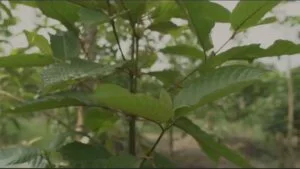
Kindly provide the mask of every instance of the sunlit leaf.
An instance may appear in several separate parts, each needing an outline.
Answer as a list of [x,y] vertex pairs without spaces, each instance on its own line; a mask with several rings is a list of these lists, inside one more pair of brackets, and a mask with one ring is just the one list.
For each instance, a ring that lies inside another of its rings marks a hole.
[[181,129],[193,137],[198,143],[202,150],[206,152],[209,157],[218,162],[219,158],[219,157],[223,157],[228,160],[232,162],[240,167],[252,167],[250,163],[247,160],[237,153],[230,149],[226,146],[215,141],[215,139],[211,136],[202,130],[190,120],[184,117],[180,117],[182,118],[177,119],[175,123],[175,126]]

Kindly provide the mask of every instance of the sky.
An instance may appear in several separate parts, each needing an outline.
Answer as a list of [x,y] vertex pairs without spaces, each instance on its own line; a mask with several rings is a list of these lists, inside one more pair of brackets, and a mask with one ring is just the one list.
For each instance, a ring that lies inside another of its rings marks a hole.
[[[267,47],[272,44],[275,40],[279,39],[290,40],[295,43],[299,43],[300,41],[298,38],[298,32],[300,31],[300,27],[292,27],[284,25],[276,24],[270,24],[251,28],[247,34],[243,39],[242,44],[256,43],[260,43],[262,47]],[[25,30],[32,30],[37,22],[37,18],[35,16],[35,11],[32,7],[21,6],[14,14],[19,17],[20,21],[19,25],[12,27],[12,29],[15,33],[19,33]],[[214,28],[212,32],[212,38],[216,50],[231,36],[230,25],[226,24],[217,23]],[[295,1],[280,5],[273,10],[278,18],[281,18],[286,15],[291,16],[295,16],[300,15],[300,1]],[[293,67],[300,65],[300,55],[292,55],[294,56],[282,57],[279,61],[277,57],[275,58],[264,58],[259,60],[266,63],[274,64],[279,70],[283,71],[287,70],[287,61],[290,57],[291,65]],[[26,39],[24,35],[20,35],[10,40],[15,48],[20,47],[26,47],[27,43]],[[215,2],[222,5],[231,11],[239,1],[219,0]],[[237,45],[236,41],[227,45],[224,49],[225,50]],[[41,33],[46,36],[47,40],[49,38],[45,31]],[[164,67],[164,64],[159,64],[158,67]]]

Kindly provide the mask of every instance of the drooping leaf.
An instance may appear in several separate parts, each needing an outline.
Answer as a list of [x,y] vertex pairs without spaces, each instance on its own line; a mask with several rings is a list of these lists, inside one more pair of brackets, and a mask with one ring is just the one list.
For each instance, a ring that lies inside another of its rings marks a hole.
[[99,145],[84,144],[76,141],[68,144],[67,144],[61,148],[60,148],[59,152],[60,152],[63,158],[71,163],[71,167],[93,167],[102,168],[104,160],[108,159],[111,155],[105,148]]
[[236,92],[249,85],[260,79],[260,78],[266,71],[259,68],[250,67],[246,66],[238,65],[234,65],[230,66],[226,66],[207,73],[202,75],[189,85],[185,87],[175,96],[174,103],[174,110],[181,108],[186,107],[196,108],[225,96],[231,93]]
[[45,96],[29,102],[19,105],[9,110],[6,110],[6,112],[12,113],[16,113],[23,112],[21,113],[30,112],[39,111],[56,108],[74,106],[83,106],[89,104],[85,101],[88,101],[88,94],[80,92],[66,92],[62,93],[54,94],[50,96]]
[[110,84],[101,84],[97,89],[92,97],[92,100],[96,101],[98,104],[120,110],[126,113],[142,117],[147,119],[152,120],[159,122],[164,122],[168,120],[173,116],[173,112],[164,104],[162,104],[159,100],[147,95],[139,93],[137,94],[132,94],[127,90],[123,88],[116,85]]
[[175,126],[181,129],[193,137],[198,143],[202,150],[206,152],[209,157],[218,162],[219,158],[219,157],[223,157],[228,160],[232,162],[240,167],[252,167],[250,163],[247,160],[237,153],[230,149],[226,146],[215,141],[215,139],[211,136],[202,130],[190,120],[184,117],[180,117],[182,118],[177,119],[175,123]]
[[274,16],[270,17],[268,17],[260,21],[259,22],[257,25],[261,25],[273,23],[277,21],[278,21],[276,17]]
[[166,54],[175,55],[185,56],[189,57],[193,59],[203,59],[204,57],[204,52],[199,49],[193,46],[183,44],[179,44],[179,45],[172,46],[168,46],[160,50],[162,52]]
[[225,62],[231,60],[243,60],[252,61],[259,58],[268,57],[278,56],[289,55],[300,53],[300,45],[287,40],[276,40],[273,44],[265,49],[261,48],[259,44],[254,44],[234,47],[215,56],[209,59],[205,64],[201,65],[200,66],[199,70],[202,71],[207,71],[207,70],[215,67],[220,65]]
[[125,18],[129,20],[131,20],[132,18],[133,23],[137,23],[137,21],[139,21],[144,13],[145,13],[146,7],[146,5],[148,0],[145,0],[141,1],[125,1],[119,2],[122,9],[123,8],[125,7],[126,10],[129,10],[128,15],[121,15]]
[[74,59],[76,60],[71,60],[70,63],[60,63],[51,65],[46,69],[42,72],[42,76],[44,87],[49,90],[51,89],[55,89],[60,86],[62,85],[66,85],[74,83],[77,80],[86,78],[90,77],[101,76],[105,76],[110,74],[123,65],[123,63],[119,63],[114,65],[108,65],[104,66],[97,63],[79,59]]
[[170,159],[163,155],[159,153],[155,152],[154,154],[153,152],[153,159],[151,160],[147,160],[142,167],[143,168],[176,168],[176,166]]
[[164,83],[165,86],[169,86],[169,85],[173,84],[180,75],[181,74],[177,71],[173,70],[162,70],[164,71],[159,71],[149,72],[148,75],[156,77],[157,79]]
[[50,35],[51,48],[53,53],[54,57],[65,60],[65,59],[78,58],[80,51],[80,44],[79,40],[74,33],[70,32],[61,32],[55,35]]
[[83,7],[94,10],[102,10],[107,8],[107,3],[106,1],[92,0],[84,1],[70,0],[66,0],[69,2],[80,6]]
[[257,25],[257,24],[264,16],[264,15],[277,5],[280,1],[281,0],[275,1],[267,1],[263,0],[265,1],[240,1],[237,5],[233,10],[231,16],[231,24],[232,28],[236,31],[241,31],[253,26]]
[[116,156],[112,156],[105,161],[105,168],[137,168],[138,166],[138,162],[137,158],[129,154],[125,153],[121,153],[121,154]]
[[12,68],[23,67],[30,67],[41,66],[45,66],[53,63],[54,60],[53,59],[50,55],[34,54],[15,54],[17,55],[4,56],[0,57],[0,67]]
[[191,28],[196,35],[198,40],[198,42],[205,52],[206,51],[207,51],[214,47],[213,46],[211,38],[210,33],[215,24],[215,21],[205,17],[205,16],[198,12],[200,11],[207,5],[203,5],[206,3],[210,3],[211,2],[189,1],[181,1],[181,3],[180,3],[186,10],[189,20],[189,24]]
[[41,155],[42,155],[42,151],[36,148],[32,147],[19,146],[17,147],[12,147],[0,149],[0,159],[3,160],[3,159],[7,162],[6,165],[20,164],[23,163],[29,162],[35,159]]
[[98,134],[102,132],[104,132],[110,129],[115,123],[118,119],[118,117],[114,114],[113,113],[103,109],[97,108],[90,108],[86,111],[85,115],[85,119],[86,127],[87,127],[92,130],[96,130]]
[[52,55],[52,51],[50,46],[46,38],[45,38],[41,35],[38,34],[34,32],[30,32],[25,30],[24,32],[27,38],[28,43],[38,47],[41,52],[47,55]]
[[178,26],[172,22],[170,21],[167,21],[163,22],[157,22],[157,23],[155,22],[150,25],[149,25],[148,29],[162,33],[166,34],[173,30],[178,29]]
[[78,21],[79,17],[78,15],[80,8],[80,7],[74,4],[67,1],[53,1],[45,0],[43,1],[36,1],[36,3],[39,8],[46,16],[57,20],[61,22],[64,26],[77,35],[78,31],[78,30],[74,25],[75,22]]
[[98,10],[99,11],[83,8],[81,8],[79,12],[80,21],[87,24],[99,24],[103,23],[107,21],[109,21],[108,15],[107,17],[105,14]]
[[170,111],[172,111],[173,103],[172,104],[172,99],[168,92],[164,89],[162,89],[160,93],[160,95],[159,99],[161,103],[167,105],[165,106],[169,107]]

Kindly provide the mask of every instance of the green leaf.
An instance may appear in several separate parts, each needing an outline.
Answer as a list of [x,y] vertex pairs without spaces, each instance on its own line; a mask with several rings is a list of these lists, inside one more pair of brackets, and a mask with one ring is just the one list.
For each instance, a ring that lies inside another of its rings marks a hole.
[[198,11],[200,11],[207,5],[204,5],[202,4],[209,3],[208,1],[204,3],[205,2],[201,2],[195,1],[196,2],[190,1],[181,1],[182,5],[186,8],[186,10],[189,20],[189,25],[193,31],[196,35],[198,39],[198,43],[200,44],[204,51],[208,51],[209,49],[213,48],[213,46],[211,38],[210,33],[215,24],[216,23],[212,20],[205,17],[205,15],[203,15]]
[[176,168],[176,165],[169,159],[165,156],[159,153],[155,153],[157,152],[153,153],[153,160],[147,160],[142,167],[143,168]]
[[92,130],[96,130],[98,134],[106,131],[110,129],[115,123],[118,119],[118,118],[116,115],[109,111],[103,109],[97,108],[89,108],[85,114],[85,119],[86,127],[87,127]]
[[170,111],[172,111],[173,103],[172,104],[172,99],[168,92],[164,89],[162,89],[160,93],[160,95],[159,99],[161,103],[167,105],[165,106],[169,107]]
[[80,21],[86,24],[99,24],[109,21],[108,15],[107,17],[105,14],[98,10],[99,11],[83,8],[81,8],[79,12]]
[[155,77],[163,83],[164,83],[165,86],[168,86],[174,83],[179,76],[180,78],[180,73],[178,71],[172,70],[165,70],[161,71],[156,71],[147,73],[148,75],[153,76]]
[[43,54],[52,55],[52,51],[50,46],[46,38],[45,38],[41,35],[38,34],[34,32],[30,32],[25,30],[24,32],[27,38],[28,43],[32,45],[37,46]]
[[192,59],[203,59],[205,55],[204,54],[201,50],[193,46],[183,44],[179,44],[179,45],[172,46],[168,46],[160,50],[162,52],[166,54],[175,55],[186,56],[191,58]]
[[[137,23],[141,18],[143,14],[144,14],[146,9],[146,5],[148,0],[145,0],[141,1],[125,1],[119,2],[122,4],[121,7],[125,6],[126,9],[129,10],[129,15],[124,15],[122,16],[129,20],[132,19],[133,23]],[[129,17],[130,14],[130,18]]]
[[53,52],[54,57],[65,60],[66,59],[74,58],[78,58],[78,57],[80,53],[80,44],[79,40],[76,36],[76,35],[71,32],[61,32],[55,35],[50,35],[51,48]]
[[179,7],[175,2],[176,1],[160,1],[160,3],[158,3],[154,1],[150,1],[149,3],[153,3],[153,6],[155,6],[155,10],[152,13],[152,18],[153,18],[155,23],[166,22],[170,21],[170,19],[174,17],[175,18],[184,18],[184,17],[183,13]]
[[111,155],[105,148],[100,145],[95,145],[85,144],[78,142],[77,141],[64,145],[59,151],[63,158],[71,163],[71,167],[95,167],[99,168],[100,166],[102,169],[104,160],[108,159]]
[[107,2],[105,1],[94,0],[82,1],[66,0],[69,2],[80,6],[86,8],[94,10],[102,10],[107,8]]
[[29,162],[35,159],[41,155],[42,153],[42,151],[36,148],[32,147],[19,146],[17,147],[12,147],[8,148],[0,149],[0,159],[5,159],[6,163],[7,161],[6,165],[20,164],[22,163]]
[[80,9],[80,7],[74,4],[67,1],[53,1],[45,0],[43,1],[36,1],[36,3],[39,8],[42,12],[44,14],[48,17],[55,19],[59,21],[67,28],[71,31],[76,34],[78,33],[78,29],[74,26],[74,24],[79,18],[78,14]]
[[49,146],[49,150],[57,150],[61,148],[64,144],[66,140],[70,135],[71,137],[71,133],[69,132],[66,132],[62,133],[58,133],[53,141],[50,142]]
[[171,31],[180,28],[177,25],[170,21],[165,21],[163,22],[157,22],[157,23],[155,22],[148,26],[148,30],[149,28],[150,30],[159,32],[165,34],[169,33]]
[[42,72],[42,74],[43,84],[46,91],[51,90],[59,88],[63,85],[68,85],[78,81],[78,80],[90,77],[103,76],[109,75],[110,74],[114,72],[115,70],[123,65],[123,63],[120,63],[112,65],[108,65],[104,66],[94,62],[79,59],[76,59],[72,60],[68,63],[60,63],[51,65],[46,69]]
[[277,5],[280,1],[280,0],[276,1],[240,1],[237,5],[233,10],[231,16],[231,25],[235,32],[236,31],[241,31],[253,26],[257,25],[257,24],[264,16],[264,15]]
[[193,137],[207,154],[209,157],[216,161],[218,161],[220,156],[221,156],[239,166],[248,168],[252,167],[250,163],[244,158],[230,149],[226,146],[215,141],[215,139],[211,136],[202,130],[190,120],[184,117],[180,117],[182,118],[177,119],[175,123],[175,126],[181,129]]
[[34,54],[15,54],[17,55],[4,56],[0,57],[0,67],[12,68],[23,67],[30,67],[41,66],[45,66],[53,63],[53,59],[50,55]]
[[273,23],[278,21],[276,17],[272,16],[273,17],[268,17],[260,21],[259,22],[257,25],[261,25]]
[[185,87],[175,96],[174,103],[174,110],[179,108],[186,107],[196,108],[208,103],[216,100],[231,93],[236,92],[249,85],[260,79],[260,78],[266,71],[259,68],[255,68],[246,66],[238,65],[234,65],[230,66],[222,67],[220,68],[202,75],[198,78],[191,84]]
[[253,57],[254,59],[264,57],[278,56],[287,55],[291,55],[295,54],[300,53],[300,44],[296,44],[290,41],[286,40],[276,40],[273,44],[264,50],[259,54],[258,55]]
[[16,106],[16,107],[9,110],[6,110],[6,112],[11,113],[15,113],[24,112],[22,113],[29,112],[40,111],[50,109],[63,107],[76,106],[83,106],[88,104],[87,101],[89,101],[88,98],[89,95],[85,93],[79,92],[62,92],[64,93],[59,93],[48,96],[45,96],[29,102]]
[[139,116],[147,119],[159,122],[164,122],[170,119],[173,115],[173,111],[169,109],[166,105],[161,103],[159,100],[147,95],[139,93],[137,94],[132,94],[127,90],[123,88],[116,85],[110,84],[101,84],[97,89],[92,97],[92,100],[96,101],[98,104],[120,110],[126,113]]
[[110,158],[105,161],[105,168],[137,168],[138,166],[138,162],[137,158],[129,154],[125,153],[121,153],[120,155],[116,156],[111,156]]

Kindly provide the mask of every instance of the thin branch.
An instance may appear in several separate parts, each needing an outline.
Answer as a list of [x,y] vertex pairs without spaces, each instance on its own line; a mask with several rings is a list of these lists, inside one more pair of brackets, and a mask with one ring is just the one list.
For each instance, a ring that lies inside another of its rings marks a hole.
[[12,94],[2,90],[0,90],[0,95],[3,95],[10,98],[20,102],[24,102],[24,100],[22,98],[15,96]]
[[[110,21],[113,31],[113,33],[114,35],[119,49],[123,60],[126,61],[126,59],[120,44],[119,38],[117,33],[115,24],[114,19],[115,18],[111,18]],[[106,0],[108,6],[108,10],[110,17],[111,15],[111,5],[109,1],[110,0]]]

